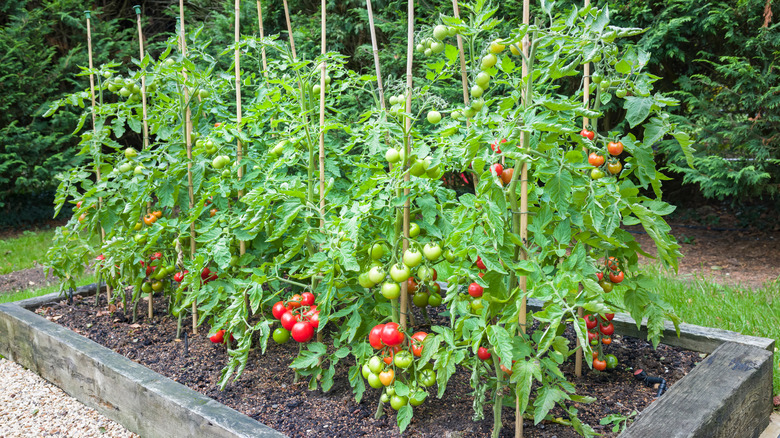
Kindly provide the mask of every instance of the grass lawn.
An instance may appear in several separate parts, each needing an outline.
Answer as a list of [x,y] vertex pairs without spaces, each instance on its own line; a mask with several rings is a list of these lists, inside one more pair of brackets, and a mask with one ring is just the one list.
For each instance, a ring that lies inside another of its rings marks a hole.
[[42,262],[54,236],[54,229],[49,230],[33,231],[25,231],[18,237],[8,239],[0,240],[0,276],[8,273],[34,267],[35,262]]
[[[0,293],[0,304],[10,302],[22,300],[48,294],[54,292],[58,292],[60,288],[60,284],[56,284],[36,289],[29,289],[8,293]],[[76,280],[77,287],[97,282],[95,274],[89,274]]]
[[721,285],[698,276],[691,280],[678,280],[670,274],[659,271],[657,267],[648,267],[647,271],[651,274],[663,278],[657,291],[666,302],[670,303],[684,322],[692,324],[729,330],[749,335],[775,339],[773,394],[780,395],[780,352],[777,344],[780,344],[780,279],[765,283],[762,287],[754,290],[749,287]]

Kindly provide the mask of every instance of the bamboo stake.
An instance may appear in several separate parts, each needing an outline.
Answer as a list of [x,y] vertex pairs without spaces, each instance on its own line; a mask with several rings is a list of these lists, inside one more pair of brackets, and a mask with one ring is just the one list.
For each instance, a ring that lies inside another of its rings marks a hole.
[[[97,139],[96,116],[96,108],[95,85],[94,74],[92,73],[93,65],[93,55],[91,31],[91,11],[84,11],[86,19],[88,48],[88,59],[90,72],[89,76],[92,108],[91,112],[93,125],[93,139]],[[98,156],[98,160],[95,164],[95,170],[97,181],[101,180],[101,174]],[[107,303],[111,303],[111,286],[107,283],[106,287],[107,295]],[[105,240],[105,231],[99,223],[101,246]],[[98,209],[102,208],[102,203],[103,197],[98,197]]]
[[[325,156],[324,137],[325,113],[326,77],[327,73],[326,62],[323,60],[320,67],[321,71],[320,83],[319,130],[319,187],[320,223],[320,229],[324,232],[325,223],[324,219],[325,211],[325,168],[324,170]],[[326,0],[321,0],[321,55],[324,57],[326,53]],[[323,332],[319,330],[317,332],[317,342],[322,342]],[[318,381],[320,376],[318,375]]]
[[[414,45],[414,0],[408,0],[408,19],[407,42],[407,67],[406,76],[407,78],[405,96],[406,94],[406,113],[411,113],[413,82],[412,69],[413,65]],[[405,184],[410,181],[410,175],[408,171],[408,159],[411,155],[412,146],[411,123],[411,119],[406,116],[405,121],[404,146],[406,159],[404,165],[405,172],[404,177]],[[404,195],[406,198],[403,215],[403,231],[404,235],[403,250],[406,251],[409,247],[410,205],[408,184],[404,191]],[[402,329],[406,329],[406,321],[408,306],[408,301],[407,282],[402,282],[401,286],[400,307],[400,325]]]
[[[241,84],[240,57],[240,50],[239,46],[240,38],[240,0],[235,0],[234,4],[235,22],[234,42],[235,44],[234,56],[236,97],[236,109],[237,129],[240,134],[242,119]],[[237,139],[237,157],[236,161],[237,169],[237,174],[239,181],[243,176],[243,168],[241,164],[243,151],[242,142],[239,136]],[[246,252],[246,242],[243,240],[239,240],[239,252],[242,257]],[[243,297],[247,313],[250,307],[248,294],[244,290]],[[241,198],[244,194],[243,190],[238,190],[238,197]]]
[[[583,105],[586,109],[589,105],[590,72],[590,63],[585,63],[583,68],[584,82]],[[575,377],[582,377],[583,355],[583,346],[580,345],[579,338],[576,339],[575,364]],[[588,126],[589,122],[587,117],[583,116],[583,130]],[[580,307],[577,311],[579,319],[584,316],[584,310]],[[584,0],[584,6],[586,7],[590,5],[590,0]],[[580,290],[582,290],[582,286],[580,284]]]
[[[182,68],[182,75],[184,79],[183,93],[186,104],[185,113],[185,137],[188,160],[188,185],[189,205],[190,209],[194,209],[194,192],[192,170],[192,140],[191,136],[192,128],[191,113],[189,105],[190,96],[189,91],[186,85],[187,77],[186,68]],[[179,18],[179,48],[183,58],[187,56],[185,33],[184,10],[183,0],[179,0],[180,15]],[[198,322],[197,301],[193,301],[192,306],[192,322],[193,336],[198,334],[197,326]],[[191,258],[194,258],[196,248],[195,235],[195,227],[194,222],[190,224],[190,252]]]
[[[259,33],[262,40],[264,37],[264,30],[263,25],[262,12],[261,1],[257,0],[257,6],[259,29]],[[268,77],[267,66],[266,50],[264,44],[261,49],[261,56],[264,76],[267,78]]]
[[293,59],[296,60],[297,58],[294,42],[294,39],[291,24],[289,10],[287,0],[283,0],[284,7],[287,27],[288,29],[289,38]]
[[[523,162],[520,175],[521,189],[520,222],[520,237],[524,244],[527,242],[528,232],[528,166],[527,162]],[[524,275],[519,277],[519,286],[522,293],[518,323],[524,335],[527,331],[527,277]],[[517,394],[516,401],[515,438],[521,438],[523,435],[523,418],[520,412],[520,398]],[[525,60],[529,55],[529,48],[530,42],[527,32],[522,41],[522,50],[525,57],[522,66],[522,76],[524,80],[529,72],[529,65]],[[523,0],[523,22],[527,27],[530,23],[530,0]],[[521,141],[525,147],[530,143],[526,141],[527,134],[523,132],[521,135]],[[525,251],[521,251],[522,258],[526,260],[527,256]],[[524,102],[525,106],[530,105],[530,102]]]
[[[457,33],[456,38],[461,70],[461,76],[463,92],[463,98],[465,106],[469,106],[469,97],[468,82],[465,59],[463,40],[461,35]],[[453,0],[453,9],[455,18],[460,18],[459,11],[458,0]],[[471,125],[469,119],[467,119],[467,126]]]
[[[141,78],[142,113],[143,133],[143,148],[147,149],[149,145],[147,110],[146,87],[145,74],[143,74]],[[140,5],[135,5],[133,8],[136,14],[138,34],[139,36],[139,59],[142,61],[144,57],[144,52],[143,37],[141,21],[141,9]],[[148,307],[147,311],[149,320],[153,318],[153,293],[149,293]],[[147,201],[147,214],[151,209],[151,203]]]
[[371,0],[366,0],[370,31],[372,41],[372,45],[374,61],[377,78],[377,83],[378,87],[380,108],[384,111],[386,109],[384,95],[384,91],[381,74],[378,50],[378,47],[372,9]]

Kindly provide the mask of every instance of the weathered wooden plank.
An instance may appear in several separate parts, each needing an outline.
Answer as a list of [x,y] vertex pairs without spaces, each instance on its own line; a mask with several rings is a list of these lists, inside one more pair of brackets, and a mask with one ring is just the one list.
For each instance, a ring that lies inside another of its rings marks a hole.
[[156,373],[66,328],[53,323],[14,304],[0,304],[0,354],[30,369],[80,401],[144,437],[186,438],[195,437],[236,438],[283,438],[284,435],[210,398]]
[[652,437],[679,438],[757,438],[768,424],[772,408],[772,352],[754,346],[732,342],[725,342],[720,346],[689,374],[672,386],[670,390],[643,411],[629,428],[619,438],[648,438]]

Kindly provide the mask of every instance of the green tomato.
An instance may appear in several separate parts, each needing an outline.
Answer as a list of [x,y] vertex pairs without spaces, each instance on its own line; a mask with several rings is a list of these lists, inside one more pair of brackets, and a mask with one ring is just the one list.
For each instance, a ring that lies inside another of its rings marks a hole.
[[420,371],[418,378],[418,382],[424,386],[429,387],[433,386],[436,382],[436,373],[431,369],[424,369]]
[[139,165],[135,167],[133,172],[135,176],[136,175],[142,175],[145,168],[143,166]]
[[428,301],[428,305],[432,307],[437,307],[441,305],[442,303],[442,296],[437,293],[433,293],[429,296]]
[[380,401],[383,403],[388,403],[390,399],[390,397],[388,394],[384,393],[382,393],[380,397]]
[[415,176],[416,177],[420,177],[425,174],[427,169],[426,168],[425,161],[417,159],[411,166],[409,171],[411,175]]
[[484,89],[489,85],[489,82],[491,78],[490,74],[486,72],[482,71],[477,76],[475,80],[476,85],[477,85]]
[[442,248],[437,244],[431,243],[427,243],[423,248],[423,253],[426,258],[431,261],[437,260],[442,254]]
[[449,249],[445,250],[443,255],[445,259],[448,263],[453,263],[455,260],[455,256],[453,252]]
[[371,373],[378,375],[382,371],[384,367],[383,366],[384,364],[382,360],[379,356],[373,356],[369,359],[368,366]]
[[394,264],[390,269],[390,277],[395,281],[399,283],[406,281],[411,275],[411,271],[409,267],[404,264]]
[[409,403],[413,406],[418,406],[422,404],[426,399],[428,395],[428,393],[424,391],[420,390],[418,390],[413,393],[409,399]]
[[476,99],[480,98],[483,94],[484,93],[484,89],[478,85],[475,85],[471,87],[470,93],[472,98]]
[[133,92],[129,89],[125,87],[121,87],[123,88],[120,88],[118,93],[123,97],[129,97],[132,93]]
[[445,39],[449,34],[449,30],[447,26],[441,24],[436,26],[435,26],[433,30],[433,35],[436,39],[441,40]]
[[441,121],[442,117],[441,113],[437,111],[429,111],[427,115],[427,119],[429,123],[433,124],[437,124]]
[[405,251],[402,258],[405,265],[411,268],[418,266],[422,260],[422,253],[415,248],[411,247]]
[[608,370],[612,370],[616,368],[618,364],[618,360],[616,356],[613,354],[607,354],[605,357],[606,365],[607,363],[607,368]]
[[476,99],[474,99],[471,103],[470,108],[477,112],[481,111],[484,106],[484,99],[480,98]]
[[483,72],[484,71],[488,70],[497,64],[497,58],[495,54],[491,53],[482,58],[480,68]]
[[136,149],[130,147],[126,149],[125,148],[124,154],[127,159],[131,159],[136,157],[137,156],[137,152]]
[[432,269],[424,265],[423,265],[418,268],[417,275],[417,277],[423,282],[427,281],[431,279],[433,275],[433,273]]
[[376,283],[372,282],[368,277],[368,272],[363,272],[365,273],[361,273],[358,277],[358,282],[362,287],[366,288],[370,288],[374,287]]
[[456,110],[451,113],[451,118],[455,120],[461,120],[462,116],[462,115],[461,111]]
[[410,222],[409,229],[409,237],[414,238],[416,238],[420,233],[420,229],[419,225],[414,222]]
[[467,118],[471,118],[475,116],[477,111],[470,107],[468,108],[467,108],[463,111],[463,115],[467,117]]
[[433,52],[432,49],[428,48],[430,49],[425,49],[424,54],[426,56],[432,56]]
[[230,161],[229,157],[228,157],[224,155],[220,155],[220,156],[215,157],[212,162],[212,166],[216,169],[219,170],[225,167]]
[[478,314],[481,313],[482,309],[483,309],[484,305],[481,298],[477,298],[472,301],[471,300],[470,306],[472,313]]
[[290,332],[283,327],[279,327],[274,330],[273,335],[273,340],[278,344],[283,344],[289,341],[290,337]]
[[[394,362],[395,366],[404,369],[408,368],[412,364],[413,360],[412,354],[405,350],[402,350],[395,354],[394,358]],[[388,394],[391,395],[393,394]]]
[[599,168],[594,168],[593,170],[592,168],[590,175],[593,180],[597,180],[603,178],[605,175],[604,171]]
[[373,244],[369,251],[370,256],[372,260],[380,260],[385,254],[385,246],[379,243],[374,243],[376,244]]
[[278,156],[282,155],[284,152],[284,148],[287,143],[287,140],[282,140],[273,147],[270,151],[271,155]]
[[372,388],[377,389],[381,388],[384,386],[381,381],[377,373],[373,373],[368,376],[367,380],[369,384]]
[[400,409],[408,403],[408,397],[404,396],[393,395],[390,399],[390,403],[391,407],[395,410],[399,410]]
[[416,292],[413,297],[413,301],[414,305],[420,308],[428,307],[429,303],[429,294],[426,292]]
[[130,171],[134,169],[134,168],[133,164],[128,162],[129,163],[123,163],[123,164],[119,166],[119,170],[121,173],[125,173]]
[[396,394],[395,387],[393,386],[387,386],[386,388],[385,386],[383,393],[385,393],[388,397]]
[[397,163],[401,160],[401,156],[399,152],[399,151],[394,148],[389,148],[385,154],[385,158],[389,163],[393,164]]
[[388,299],[394,299],[400,297],[400,287],[398,283],[392,282],[384,282],[381,288],[382,297],[383,296]]
[[364,379],[367,379],[368,377],[371,373],[371,371],[367,364],[363,364],[363,365],[361,368],[361,372]]
[[615,91],[615,96],[619,98],[623,98],[626,97],[627,93],[627,90],[623,88],[620,88]]
[[141,289],[143,293],[150,293],[152,292],[152,288],[151,283],[147,282],[144,282],[142,285]]
[[439,41],[435,42],[432,42],[430,51],[431,50],[433,54],[438,54],[444,51],[446,47],[446,45],[442,42],[437,42]]
[[368,279],[373,283],[377,284],[385,279],[386,275],[384,269],[380,266],[373,266],[368,273]]

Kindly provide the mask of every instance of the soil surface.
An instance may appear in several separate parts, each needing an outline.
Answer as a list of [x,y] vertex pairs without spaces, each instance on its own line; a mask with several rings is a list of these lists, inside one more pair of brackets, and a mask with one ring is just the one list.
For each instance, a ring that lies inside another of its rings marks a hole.
[[[220,392],[218,385],[221,370],[226,363],[225,346],[210,343],[206,334],[208,327],[203,325],[198,335],[189,334],[186,342],[176,340],[176,320],[169,316],[155,316],[151,321],[141,314],[135,324],[125,316],[121,306],[111,315],[106,307],[104,296],[99,308],[94,307],[94,299],[76,296],[73,306],[64,301],[38,309],[38,313],[155,371],[206,395],[292,437],[399,437],[394,412],[387,406],[388,414],[376,421],[374,415],[380,390],[368,388],[361,403],[356,403],[347,376],[348,368],[355,363],[348,358],[337,364],[334,387],[327,393],[307,390],[308,381],[294,382],[294,371],[288,367],[299,350],[294,340],[281,346],[270,341],[265,356],[256,350],[250,352],[248,364],[242,376]],[[689,372],[705,355],[661,345],[655,351],[647,342],[617,335],[604,352],[615,354],[620,362],[614,371],[601,373],[584,367],[582,378],[573,377],[573,357],[563,367],[567,378],[576,385],[576,394],[596,397],[596,403],[575,403],[580,419],[608,437],[615,437],[611,426],[601,426],[599,420],[610,414],[629,415],[634,411],[641,411],[655,399],[656,389],[647,387],[633,377],[633,369],[642,368],[650,375],[663,377],[670,386]],[[431,388],[431,395],[423,405],[415,408],[415,415],[405,437],[489,437],[492,427],[492,404],[485,404],[483,420],[473,422],[472,391],[469,384],[470,371],[459,369],[451,378],[443,399],[435,399],[436,387]],[[570,427],[546,421],[535,426],[527,419],[524,423],[524,437],[568,438],[578,436]],[[514,433],[514,408],[504,407],[502,436],[511,437]],[[165,315],[167,300],[156,298],[155,315]],[[434,323],[445,323],[446,318],[439,316],[434,318]],[[561,410],[553,410],[554,417],[566,416]],[[143,302],[138,308],[146,309]]]

